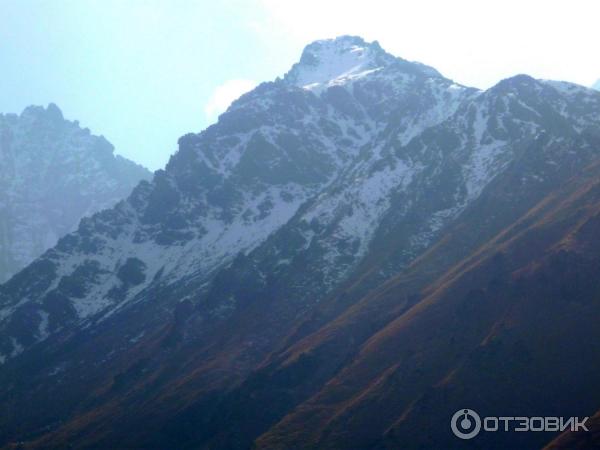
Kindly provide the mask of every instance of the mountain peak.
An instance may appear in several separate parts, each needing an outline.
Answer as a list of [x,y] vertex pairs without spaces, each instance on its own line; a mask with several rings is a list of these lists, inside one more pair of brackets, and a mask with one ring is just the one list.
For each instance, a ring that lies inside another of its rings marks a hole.
[[300,59],[284,77],[286,82],[311,90],[320,90],[329,86],[343,83],[381,69],[395,62],[398,59],[383,50],[377,41],[369,43],[360,37],[345,35],[334,39],[318,40],[306,46]]
[[600,91],[600,79],[598,79],[595,84],[591,86],[591,88],[596,90]]
[[49,120],[53,122],[62,122],[64,119],[62,112],[58,106],[54,103],[49,103],[47,107],[32,105],[25,108],[22,113],[22,117],[27,117],[44,118]]

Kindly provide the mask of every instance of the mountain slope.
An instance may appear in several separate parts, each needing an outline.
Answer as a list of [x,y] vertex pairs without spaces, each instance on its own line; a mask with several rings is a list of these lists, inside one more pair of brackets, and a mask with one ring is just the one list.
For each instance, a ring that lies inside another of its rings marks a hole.
[[[23,271],[19,279],[7,285],[4,314],[16,323],[20,310],[36,309],[39,317],[50,315],[48,333],[35,333],[42,319],[35,319],[19,337],[6,336],[6,354],[12,355],[14,348],[26,347],[66,325],[79,326],[90,320],[100,321],[114,312],[147,296],[149,291],[176,283],[197,297],[204,294],[234,298],[216,290],[220,284],[207,285],[218,269],[232,263],[237,255],[248,253],[269,237],[274,242],[257,249],[278,266],[284,260],[289,238],[305,241],[303,245],[323,258],[347,258],[349,268],[364,254],[371,236],[367,233],[377,224],[362,224],[364,236],[356,236],[351,227],[354,220],[341,204],[336,215],[322,219],[319,208],[329,196],[335,203],[348,178],[372,177],[371,185],[352,187],[345,196],[358,207],[353,198],[362,195],[363,215],[378,221],[386,209],[391,191],[401,186],[401,179],[410,180],[410,161],[399,160],[385,145],[386,141],[403,139],[407,129],[426,128],[442,121],[457,108],[461,98],[474,95],[475,91],[460,87],[438,75],[430,78],[431,70],[393,58],[386,67],[367,79],[354,80],[345,87],[334,86],[320,96],[284,81],[264,84],[234,103],[215,125],[197,135],[187,135],[180,139],[180,149],[164,171],[158,171],[152,182],[140,184],[127,201],[82,223],[78,232],[63,239],[43,260],[48,277],[35,293],[30,292],[29,274],[39,275],[39,268]],[[312,233],[332,233],[333,227],[341,228],[334,241],[311,245]],[[315,290],[329,289],[346,274],[347,270],[319,283]],[[51,305],[66,303],[59,315],[61,323],[54,323]],[[330,43],[344,50],[353,37]],[[219,301],[218,309],[226,313],[232,307]],[[368,111],[377,99],[385,99],[372,112]],[[410,104],[410,114],[406,119],[402,104]],[[339,248],[348,248],[349,255],[337,255]],[[372,144],[380,139],[382,150]],[[279,234],[273,232],[290,222]],[[27,304],[18,303],[26,294]]]
[[119,200],[127,196],[139,181],[150,177],[150,172],[119,156],[114,156],[112,146],[104,138],[91,135],[89,130],[80,128],[77,122],[65,121],[57,105],[51,104],[46,109],[41,107],[27,107],[20,116],[12,114],[0,115],[0,230],[0,282],[4,282],[12,275],[38,257],[46,250],[54,246],[59,238],[75,230],[80,219],[103,209],[111,207]]
[[[263,84],[237,101],[206,131],[181,137],[178,151],[151,182],[142,182],[125,201],[82,222],[78,230],[0,288],[0,351],[5,357],[0,372],[0,399],[10,412],[0,415],[0,442],[28,441],[31,446],[90,446],[247,448],[260,435],[257,445],[291,447],[299,442],[335,446],[353,443],[385,445],[397,436],[363,421],[382,405],[368,402],[364,383],[373,382],[403,357],[386,346],[367,349],[414,308],[424,308],[442,276],[520,219],[600,155],[600,94],[579,86],[515,76],[484,92],[455,84],[427,66],[392,57],[379,47],[352,36],[309,44],[299,61],[282,80]],[[399,401],[385,413],[390,427],[406,405],[404,393],[390,392]],[[345,435],[348,416],[369,433]],[[392,349],[401,344],[392,331]],[[422,392],[420,383],[410,391],[416,396]],[[428,342],[417,333],[415,342]]]
[[[259,448],[284,448],[292,442],[303,442],[308,447],[344,447],[350,445],[396,448],[465,448],[465,442],[454,438],[449,430],[449,419],[456,410],[467,406],[485,415],[508,416],[585,416],[591,414],[598,399],[593,388],[600,376],[598,363],[597,324],[600,307],[597,301],[600,287],[594,274],[599,265],[597,236],[600,201],[600,165],[594,164],[565,187],[551,194],[521,218],[425,289],[422,301],[402,312],[370,336],[341,371],[314,396],[299,406],[259,439]],[[486,433],[467,443],[470,448],[538,448],[548,440],[548,434],[526,433]],[[359,308],[367,308],[384,296],[401,300],[405,283],[398,279]],[[304,349],[306,357],[319,358],[314,349]],[[347,334],[352,331],[347,316],[342,324]],[[585,348],[585,352],[573,352],[572,348]]]

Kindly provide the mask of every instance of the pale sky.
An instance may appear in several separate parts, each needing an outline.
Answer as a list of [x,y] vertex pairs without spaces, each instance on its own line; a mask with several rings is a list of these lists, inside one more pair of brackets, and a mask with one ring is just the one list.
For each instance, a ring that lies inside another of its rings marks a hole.
[[163,167],[176,148],[179,135],[200,131],[213,122],[232,100],[262,81],[282,76],[299,57],[303,47],[314,40],[345,34],[359,35],[370,41],[377,40],[389,53],[433,66],[444,75],[460,83],[486,89],[505,77],[524,72],[538,78],[566,80],[589,86],[599,78],[600,2],[592,0],[548,1],[421,0],[417,1],[233,0],[0,0],[0,113],[19,112],[28,105],[55,102],[68,119],[75,120],[111,141],[119,153],[154,170]]

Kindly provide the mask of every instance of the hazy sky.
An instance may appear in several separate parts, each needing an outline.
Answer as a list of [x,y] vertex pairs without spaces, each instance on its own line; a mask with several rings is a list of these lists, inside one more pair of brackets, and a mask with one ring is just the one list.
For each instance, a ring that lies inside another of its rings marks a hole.
[[382,47],[397,56],[429,64],[459,83],[485,88],[505,77],[524,72],[539,78],[562,79],[590,86],[599,77],[600,3],[595,1],[511,1],[457,1],[297,0],[0,0],[0,112],[19,112],[29,104],[57,103],[68,119],[77,120],[97,134],[104,134],[115,146],[117,152],[153,169],[162,168],[176,148],[177,137],[188,132],[198,132],[214,121],[233,99],[259,82],[281,76],[298,59],[304,45],[313,40],[344,34],[358,34],[369,40],[379,40]]

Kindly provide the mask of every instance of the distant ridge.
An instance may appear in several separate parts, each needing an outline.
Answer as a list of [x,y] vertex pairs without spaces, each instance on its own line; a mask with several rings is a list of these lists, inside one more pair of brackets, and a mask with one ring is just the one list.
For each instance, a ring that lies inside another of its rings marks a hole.
[[78,123],[65,120],[59,107],[52,103],[46,108],[38,106],[29,106],[20,114],[0,114],[0,282],[4,281],[57,243],[58,239],[76,228],[81,218],[113,205],[122,198],[126,197],[138,182],[151,176],[149,171],[126,159],[113,154],[113,147],[105,138],[91,135],[89,130],[80,128]]

